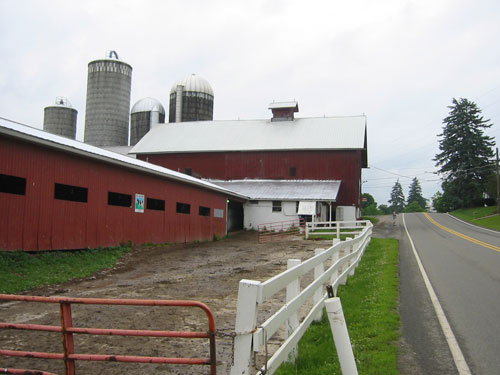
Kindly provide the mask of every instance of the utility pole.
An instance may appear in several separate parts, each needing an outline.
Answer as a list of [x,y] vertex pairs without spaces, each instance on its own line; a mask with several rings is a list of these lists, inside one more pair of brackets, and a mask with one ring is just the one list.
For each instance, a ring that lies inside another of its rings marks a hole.
[[499,155],[498,148],[496,148],[496,170],[497,188],[497,211],[500,215],[500,186],[499,167]]

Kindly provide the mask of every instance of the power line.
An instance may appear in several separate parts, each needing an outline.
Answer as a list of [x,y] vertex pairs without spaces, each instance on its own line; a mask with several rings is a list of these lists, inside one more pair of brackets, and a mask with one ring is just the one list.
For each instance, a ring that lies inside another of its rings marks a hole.
[[500,83],[499,85],[493,88],[478,96],[474,99],[472,100],[476,101],[480,98],[485,96],[491,92],[496,90],[496,89],[500,88]]

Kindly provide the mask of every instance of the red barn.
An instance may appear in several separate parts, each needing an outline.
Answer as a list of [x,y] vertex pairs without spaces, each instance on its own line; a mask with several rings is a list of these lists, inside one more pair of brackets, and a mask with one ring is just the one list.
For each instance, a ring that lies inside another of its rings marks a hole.
[[138,160],[12,122],[0,118],[0,214],[0,250],[42,250],[92,248],[100,246],[111,246],[130,241],[137,243],[183,242],[212,239],[214,235],[221,236],[226,235],[227,199],[244,201],[246,197],[205,181]]
[[307,118],[294,118],[293,113],[299,111],[296,102],[289,103],[274,103],[270,105],[275,117],[265,120],[207,121],[160,124],[153,128],[131,151],[137,158],[181,172],[206,179],[233,180],[256,179],[289,180],[335,180],[341,183],[335,202],[337,206],[360,207],[361,185],[361,170],[367,166],[366,116]]

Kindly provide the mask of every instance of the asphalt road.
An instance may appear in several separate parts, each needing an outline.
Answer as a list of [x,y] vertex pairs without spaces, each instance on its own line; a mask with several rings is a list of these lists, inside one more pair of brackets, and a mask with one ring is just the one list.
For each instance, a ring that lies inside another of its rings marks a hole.
[[[405,214],[405,222],[425,270],[441,304],[469,367],[473,375],[500,375],[500,233],[483,230],[460,222],[444,214],[430,214],[434,223],[423,214]],[[454,365],[449,350],[434,312],[403,228],[402,215],[399,215],[394,230],[400,239],[401,304],[400,309],[403,326],[403,334],[408,354],[414,357],[414,371],[405,373],[446,374],[456,374],[457,370]],[[489,244],[492,248],[484,247]],[[464,235],[470,238],[465,240]]]

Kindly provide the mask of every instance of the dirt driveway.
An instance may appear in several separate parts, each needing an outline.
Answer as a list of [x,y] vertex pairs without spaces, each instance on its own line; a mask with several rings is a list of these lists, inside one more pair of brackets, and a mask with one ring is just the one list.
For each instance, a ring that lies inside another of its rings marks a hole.
[[[330,241],[309,241],[294,239],[258,245],[256,232],[240,232],[232,234],[231,238],[223,241],[142,248],[135,248],[112,269],[82,280],[73,281],[54,287],[35,289],[26,294],[32,295],[107,298],[171,299],[184,299],[197,300],[207,304],[213,311],[217,329],[232,331],[234,327],[238,283],[242,278],[263,281],[285,270],[287,259],[294,258],[304,260],[314,255],[314,248],[329,246]],[[73,325],[78,327],[137,329],[186,330],[206,331],[207,327],[204,313],[195,308],[153,308],[94,306],[73,305]],[[208,340],[150,339],[75,335],[75,348],[78,353],[145,355],[176,357],[180,356],[193,357],[208,356]],[[202,374],[209,373],[207,366],[146,365],[79,361],[77,365],[77,374],[101,374],[114,375],[130,373],[139,374],[155,373],[160,374]],[[58,305],[10,302],[0,304],[0,320],[21,323],[58,325],[60,320]],[[54,352],[63,352],[59,334],[40,334],[33,332],[10,331],[2,330],[0,334],[0,348]],[[63,361],[8,358],[0,356],[0,367],[11,367],[35,369],[64,374]],[[231,339],[217,338],[218,374],[229,374],[231,358]],[[270,305],[263,308],[263,315],[268,314],[274,307]]]

